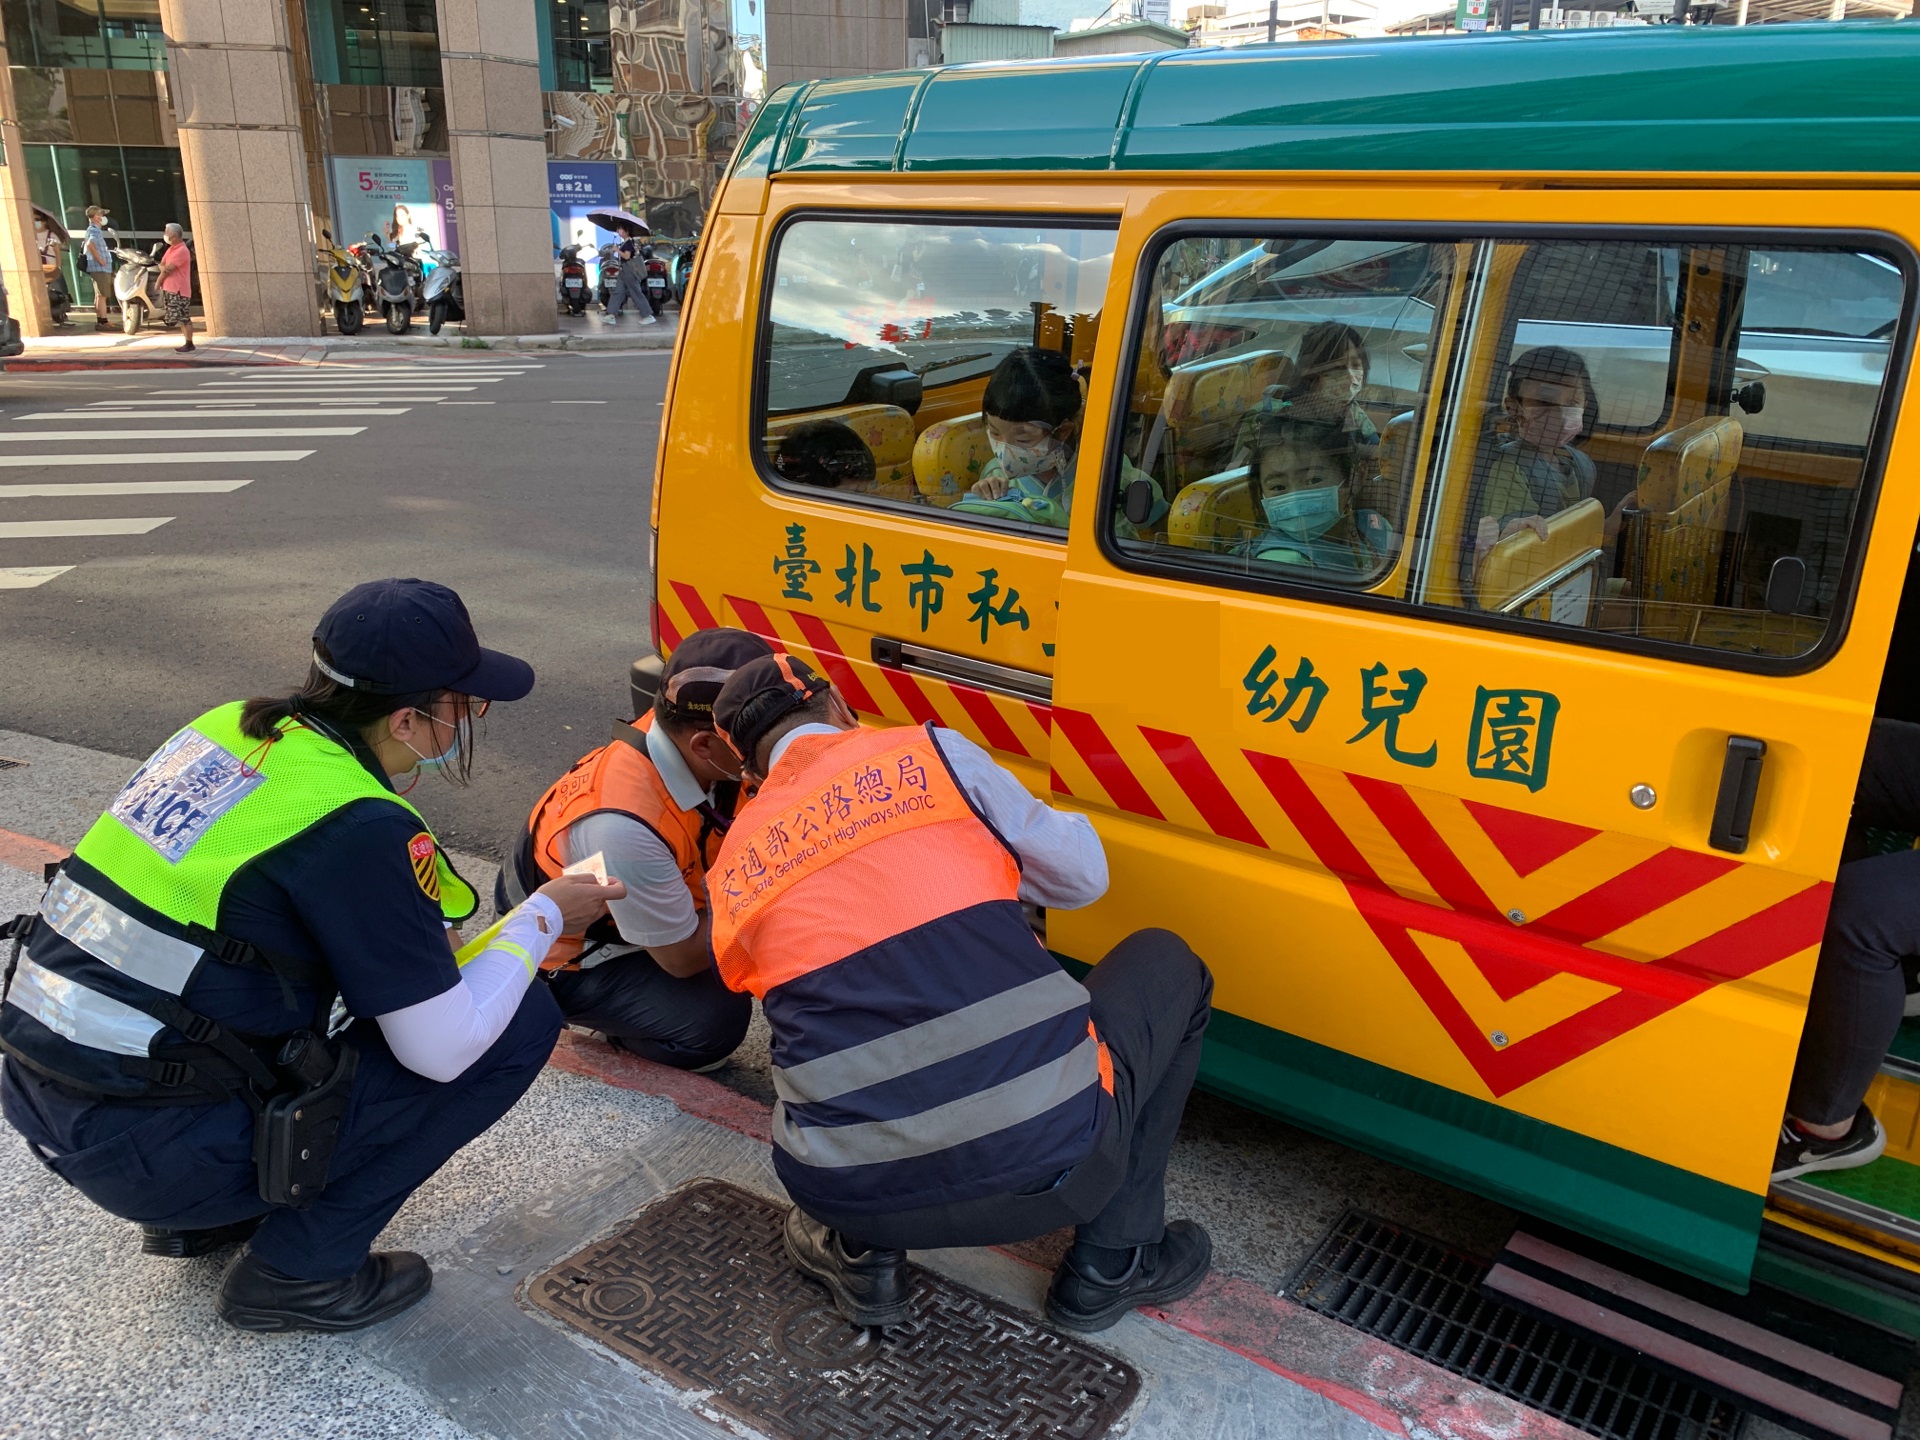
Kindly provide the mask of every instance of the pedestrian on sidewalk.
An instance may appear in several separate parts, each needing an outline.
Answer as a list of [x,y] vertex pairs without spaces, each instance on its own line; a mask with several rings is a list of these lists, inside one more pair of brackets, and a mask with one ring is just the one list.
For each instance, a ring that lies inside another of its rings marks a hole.
[[617,325],[622,309],[629,303],[636,305],[639,312],[638,323],[645,326],[657,323],[645,294],[645,267],[639,256],[639,237],[629,236],[616,249],[621,267],[608,301],[607,323]]
[[185,343],[175,349],[180,353],[190,353],[195,349],[193,324],[190,312],[193,255],[185,241],[183,227],[170,221],[164,228],[166,248],[162,258],[159,284],[164,324],[178,327]]
[[[540,1073],[562,1026],[561,1012],[533,976],[549,945],[595,921],[624,889],[574,875],[547,883],[456,962],[454,925],[474,913],[479,897],[450,864],[425,820],[395,787],[430,769],[462,783],[470,774],[476,722],[493,702],[523,698],[535,681],[526,662],[482,647],[456,593],[424,580],[388,579],[358,585],[330,607],[314,630],[306,679],[296,692],[222,705],[191,722],[145,762],[54,875],[38,912],[14,936],[7,1002],[0,1006],[0,1109],[42,1162],[105,1211],[141,1225],[145,1253],[185,1259],[246,1239],[221,1279],[218,1313],[238,1329],[348,1331],[371,1325],[424,1298],[432,1279],[426,1261],[408,1252],[369,1253],[371,1242],[415,1190],[512,1107]],[[352,1023],[334,1026],[336,996]]]
[[88,224],[83,250],[86,271],[92,286],[97,331],[109,328],[108,307],[115,264],[112,252],[112,235],[109,212],[103,207],[96,205],[87,209]]
[[1191,1293],[1208,1273],[1212,1242],[1198,1224],[1165,1218],[1165,1173],[1210,1018],[1212,979],[1205,964],[1171,931],[1143,930],[1122,940],[1081,982],[1069,977],[1034,935],[1021,906],[1084,907],[1104,894],[1109,878],[1101,842],[1086,816],[1053,810],[967,737],[938,726],[863,729],[834,688],[799,660],[781,654],[742,665],[715,700],[714,724],[760,789],[736,817],[709,873],[714,954],[724,982],[760,997],[771,1032],[774,1168],[795,1204],[783,1231],[787,1256],[853,1324],[887,1327],[910,1318],[905,1250],[1012,1243],[1072,1225],[1077,1233],[1046,1294],[1047,1317],[1068,1330],[1103,1331],[1136,1306],[1168,1303]]

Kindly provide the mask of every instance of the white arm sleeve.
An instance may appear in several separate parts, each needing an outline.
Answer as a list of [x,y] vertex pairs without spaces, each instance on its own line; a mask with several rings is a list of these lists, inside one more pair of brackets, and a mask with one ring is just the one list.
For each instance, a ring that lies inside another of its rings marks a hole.
[[563,921],[558,905],[543,895],[534,894],[512,913],[487,949],[461,969],[459,982],[431,999],[376,1017],[382,1032],[397,1059],[409,1069],[439,1083],[453,1081],[466,1071],[498,1038],[512,1018],[542,959],[562,931]]
[[1089,905],[1105,893],[1108,883],[1107,861],[1099,838],[1087,816],[1060,811],[1038,799],[976,743],[958,732],[936,727],[935,740],[954,775],[976,807],[1021,861],[1022,875],[1018,896],[1029,904],[1068,909]]

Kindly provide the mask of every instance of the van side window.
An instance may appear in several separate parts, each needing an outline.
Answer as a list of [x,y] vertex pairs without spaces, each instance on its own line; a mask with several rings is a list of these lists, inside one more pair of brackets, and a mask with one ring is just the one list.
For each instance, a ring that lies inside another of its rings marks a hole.
[[1097,335],[1115,247],[1115,230],[1090,224],[803,218],[781,230],[769,274],[768,320],[754,422],[768,480],[858,505],[939,510],[964,523],[1018,528],[1063,538],[1073,499],[1087,371]]
[[[1812,654],[1836,626],[1908,286],[1898,259],[1863,249],[1659,239],[1298,240],[1172,241],[1161,256],[1162,293],[1149,298],[1129,425],[1129,458],[1166,485],[1173,501],[1164,538],[1108,533],[1119,555],[1244,582],[1331,586],[1563,636],[1674,648],[1710,663],[1721,656],[1789,660]],[[1208,244],[1210,269],[1189,257]]]
[[[1144,532],[1131,539],[1115,524],[1114,538],[1133,551],[1204,572],[1364,589],[1394,570],[1404,547],[1419,418],[1429,393],[1437,329],[1468,247],[1403,239],[1207,238],[1176,239],[1162,251],[1154,272],[1125,420],[1120,508]],[[1163,521],[1153,518],[1143,476],[1169,501]]]

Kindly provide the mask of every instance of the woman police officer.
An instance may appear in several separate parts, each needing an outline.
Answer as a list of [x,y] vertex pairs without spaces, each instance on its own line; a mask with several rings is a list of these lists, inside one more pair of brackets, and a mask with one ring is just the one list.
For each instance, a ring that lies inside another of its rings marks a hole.
[[[529,983],[551,941],[594,920],[623,887],[563,876],[527,898],[478,957],[458,968],[449,931],[477,902],[393,780],[429,768],[467,779],[474,722],[492,701],[522,698],[535,680],[526,662],[481,647],[459,596],[437,583],[393,579],[359,585],[329,608],[315,632],[312,669],[297,695],[221,706],[184,727],[143,765],[54,876],[37,915],[19,919],[0,1024],[4,1116],[48,1166],[109,1212],[142,1224],[147,1253],[193,1256],[250,1236],[221,1282],[220,1314],[247,1330],[352,1330],[388,1317],[424,1296],[432,1277],[423,1259],[404,1252],[369,1254],[370,1242],[416,1188],[513,1105],[544,1065],[562,1020],[549,993]],[[336,991],[355,1023],[328,1035]]]

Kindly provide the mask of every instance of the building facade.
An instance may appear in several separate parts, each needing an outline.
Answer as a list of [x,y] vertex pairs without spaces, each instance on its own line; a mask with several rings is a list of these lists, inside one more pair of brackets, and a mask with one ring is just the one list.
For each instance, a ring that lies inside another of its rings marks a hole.
[[[193,231],[211,327],[231,334],[314,333],[312,242],[323,227],[350,241],[370,232],[424,236],[461,253],[477,328],[552,328],[552,254],[581,205],[615,204],[645,216],[663,236],[696,229],[741,129],[741,76],[726,0],[0,0],[15,113],[32,200],[73,233],[62,262],[77,301],[91,294],[77,273],[87,206],[107,205],[123,243],[147,247],[175,220]],[[289,300],[288,264],[304,276],[300,303]]]

